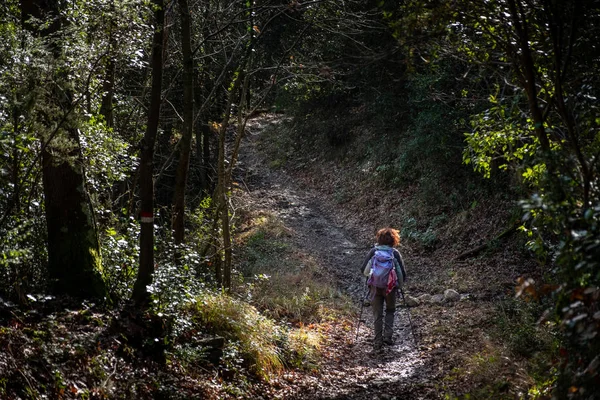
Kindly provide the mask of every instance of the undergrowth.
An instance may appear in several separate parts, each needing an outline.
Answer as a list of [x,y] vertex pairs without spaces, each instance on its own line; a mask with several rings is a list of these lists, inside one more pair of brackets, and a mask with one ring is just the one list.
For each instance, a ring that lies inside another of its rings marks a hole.
[[[330,318],[349,316],[347,301],[332,287],[332,282],[316,279],[314,262],[294,248],[289,239],[293,232],[273,215],[250,215],[250,229],[237,237],[242,244],[236,254],[237,265],[251,275],[238,275],[234,290],[227,292],[210,289],[204,274],[199,274],[200,260],[194,248],[187,246],[183,266],[172,263],[174,247],[166,241],[161,242],[162,257],[151,288],[153,321],[162,327],[159,332],[152,329],[158,325],[140,323],[150,314],[120,313],[109,311],[97,305],[65,305],[51,297],[38,299],[33,303],[41,310],[23,313],[14,309],[11,319],[0,325],[0,344],[13,346],[14,365],[4,371],[6,379],[0,379],[0,398],[41,398],[44,393],[54,398],[64,398],[68,392],[83,398],[112,398],[120,394],[128,398],[156,398],[166,394],[172,398],[190,398],[199,388],[211,385],[207,372],[220,382],[210,390],[234,398],[253,398],[257,379],[267,382],[287,369],[319,370],[325,336],[320,324],[328,324]],[[116,266],[134,262],[126,258],[119,264],[119,255],[130,251],[132,243],[114,229],[106,232],[105,240],[115,252],[109,254],[109,261]],[[111,291],[117,299],[128,296],[131,281],[125,271],[113,268]],[[1,303],[0,312],[8,312],[15,305]],[[156,354],[152,350],[164,350],[164,356]],[[215,337],[222,341],[213,348]]]
[[286,367],[304,368],[311,369],[316,367],[320,356],[321,337],[316,331],[307,329],[305,327],[295,328],[286,324],[282,324],[268,317],[246,302],[225,294],[207,294],[199,298],[188,306],[188,311],[205,332],[224,337],[226,341],[223,360],[224,367],[235,372],[240,372],[247,369],[253,374],[267,380],[279,373]]
[[[225,344],[220,368],[238,380],[249,374],[267,381],[287,368],[314,370],[319,368],[323,338],[319,332],[319,324],[334,318],[343,318],[351,316],[350,301],[333,287],[333,282],[319,278],[316,262],[295,248],[290,239],[293,233],[284,223],[272,214],[261,213],[255,214],[244,215],[246,228],[238,236],[240,246],[237,254],[239,273],[236,286],[230,293],[205,291],[186,302],[183,314],[191,318],[192,326],[183,327],[189,332],[199,332],[225,338]],[[201,362],[205,356],[200,348],[180,346],[176,355],[186,366],[193,362]]]
[[[556,373],[552,364],[557,355],[558,343],[551,325],[537,323],[543,313],[542,304],[510,298],[499,303],[490,319],[491,325],[487,332],[488,338],[482,348],[475,352],[463,355],[460,367],[456,367],[447,373],[444,379],[446,399],[469,399],[473,400],[526,398],[531,399],[546,399],[549,393],[553,380],[548,377]],[[466,393],[460,393],[455,384],[451,389],[452,383],[467,380],[474,383]]]
[[241,238],[244,244],[241,256],[241,271],[246,277],[245,293],[239,293],[248,297],[252,304],[272,318],[289,322],[296,325],[314,323],[340,316],[350,315],[351,300],[338,290],[332,280],[323,275],[318,264],[309,254],[305,254],[289,245],[292,232],[283,225],[281,221],[271,215],[260,215],[253,219],[252,226]]
[[189,305],[189,310],[195,320],[199,322],[204,329],[213,334],[225,337],[228,342],[225,353],[232,360],[242,358],[245,365],[254,373],[264,378],[268,379],[271,374],[281,371],[283,364],[281,356],[281,350],[278,345],[284,333],[281,328],[272,320],[262,315],[251,305],[224,294],[205,294]]

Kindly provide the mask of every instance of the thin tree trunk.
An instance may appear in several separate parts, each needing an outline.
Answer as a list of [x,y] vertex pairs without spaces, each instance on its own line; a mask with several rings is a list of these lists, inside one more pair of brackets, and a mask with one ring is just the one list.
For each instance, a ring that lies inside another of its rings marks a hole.
[[115,10],[114,0],[112,0],[110,6],[109,21],[106,22],[109,24],[109,34],[107,58],[105,76],[102,86],[103,86],[103,91],[101,103],[100,114],[104,116],[107,127],[111,128],[114,126],[113,107],[114,92],[116,69],[116,65],[113,53],[116,47],[114,30],[115,28],[113,21]]
[[231,289],[232,256],[232,245],[230,227],[229,208],[227,202],[228,200],[226,192],[221,197],[221,201],[224,201],[225,206],[221,214],[224,257],[223,264],[223,285],[227,290]]
[[179,0],[179,4],[181,15],[183,67],[184,71],[183,78],[184,97],[183,128],[182,137],[180,145],[180,157],[176,175],[176,180],[173,204],[173,220],[172,227],[175,244],[180,244],[184,242],[185,229],[184,228],[185,206],[185,194],[189,168],[191,145],[191,140],[193,133],[194,109],[194,96],[193,92],[194,82],[194,70],[191,43],[191,17],[187,0]]
[[[229,92],[225,109],[223,121],[220,128],[219,133],[218,173],[217,194],[216,198],[218,202],[217,210],[221,210],[222,235],[224,256],[222,268],[223,276],[223,285],[228,291],[231,287],[232,257],[232,246],[229,215],[228,194],[230,182],[230,175],[225,165],[225,148],[226,132],[229,126],[230,119],[233,102],[240,91],[240,86],[244,80],[244,90],[247,90],[247,79],[244,78],[246,75],[244,70],[248,64],[252,49],[252,40],[246,48],[245,54],[242,58],[241,62],[234,77],[233,86]],[[241,94],[239,100],[240,107],[244,107],[244,95]],[[235,147],[234,154],[239,148],[239,141]]]
[[[209,90],[209,85],[215,86],[220,84],[219,79],[215,80],[209,80],[208,68],[205,64],[201,69],[199,80],[201,80],[194,85],[198,88],[195,94],[197,102],[200,107],[199,113],[197,117],[200,117],[200,123],[197,123],[198,127],[196,139],[197,147],[197,153],[196,155],[200,165],[200,178],[203,191],[207,194],[214,189],[210,183],[211,154],[210,141],[211,130],[209,125],[210,115],[210,111],[207,110],[210,96],[212,95],[213,90]],[[202,40],[203,42],[210,36],[210,25],[206,22],[202,29]],[[204,12],[203,19],[207,22],[210,12],[210,2],[204,4]]]
[[[570,30],[568,38],[568,52],[563,56],[561,39],[564,35],[562,18],[565,17],[561,12],[560,7],[553,9],[553,3],[546,1],[544,3],[545,11],[550,20],[549,26],[550,34],[553,46],[554,66],[554,74],[555,100],[558,111],[562,118],[564,123],[567,128],[566,132],[568,141],[579,162],[581,170],[583,191],[583,208],[588,208],[591,186],[591,177],[590,168],[583,153],[580,143],[575,121],[572,114],[568,108],[564,98],[563,78],[567,71],[569,64],[572,47],[576,39],[577,27],[576,19],[577,9],[573,10],[569,26]],[[577,2],[573,5],[577,8]]]
[[219,219],[219,210],[222,227],[222,233],[224,257],[224,263],[221,262],[221,257],[217,255],[218,261],[216,268],[216,276],[217,282],[227,288],[231,287],[227,283],[227,277],[231,274],[227,272],[228,266],[227,261],[231,260],[230,255],[228,258],[229,247],[230,243],[229,218],[228,214],[229,210],[227,202],[227,186],[225,176],[225,140],[229,117],[230,107],[226,110],[225,118],[219,131],[218,154],[218,159],[217,163],[218,167],[217,180],[217,212],[215,217]]
[[248,104],[246,99],[249,94],[249,75],[245,74],[243,81],[244,81],[241,91],[237,119],[236,140],[235,140],[233,149],[231,153],[231,161],[229,162],[229,166],[226,173],[226,181],[231,183],[234,168],[237,162],[242,141],[245,135],[245,130],[247,119],[244,115],[245,108],[244,106]]
[[209,193],[207,172],[204,165],[203,155],[204,137],[203,127],[200,125],[195,125],[196,145],[196,154],[195,156],[199,166],[200,166],[199,174],[200,182],[201,189],[203,193]]
[[114,60],[109,53],[109,60],[107,61],[106,72],[105,78],[103,84],[103,94],[101,103],[100,114],[104,117],[106,125],[109,129],[114,127],[113,105],[114,91],[114,87],[116,68]]
[[212,133],[207,120],[206,123],[202,125],[202,157],[203,179],[206,184],[204,188],[206,191],[210,192],[214,185],[215,184],[211,185],[211,175],[214,179],[214,174],[210,174],[211,164],[211,159],[210,138]]
[[227,194],[229,185],[227,177],[227,171],[225,165],[225,150],[226,132],[228,128],[233,100],[237,94],[240,86],[241,77],[238,74],[235,78],[234,84],[229,93],[225,109],[223,121],[220,128],[219,133],[218,172],[217,194],[216,198],[218,203],[217,210],[221,211],[222,234],[224,258],[222,266],[222,284],[226,289],[230,289],[231,283],[232,254],[229,221],[229,211]]
[[536,74],[535,65],[532,52],[529,43],[529,22],[524,7],[520,0],[507,0],[518,41],[518,45],[520,49],[519,62],[521,73],[521,83],[525,90],[527,97],[535,134],[539,141],[548,174],[549,181],[557,195],[563,197],[565,196],[564,189],[557,172],[557,164],[554,156],[552,152],[548,133],[544,126],[545,117],[539,104],[538,95],[538,91],[536,85]]
[[12,174],[13,192],[12,199],[13,197],[14,208],[17,214],[19,214],[21,206],[20,201],[20,187],[19,165],[20,161],[19,156],[19,149],[17,145],[19,140],[19,117],[20,113],[16,106],[13,110],[13,131],[14,135],[13,156],[13,167]]
[[141,223],[139,269],[132,296],[136,305],[145,306],[150,298],[146,287],[152,283],[154,269],[154,222],[153,215],[154,199],[153,166],[154,147],[158,130],[160,110],[163,67],[164,18],[163,0],[152,0],[155,8],[155,28],[153,38],[152,63],[152,75],[151,102],[148,111],[148,121],[142,147],[140,166],[140,175]]
[[[20,172],[20,154],[18,145],[20,129],[19,121],[20,111],[18,107],[13,107],[13,129],[14,139],[12,161],[12,175],[11,179],[13,185],[12,204],[14,204],[14,210],[16,215],[19,215],[21,211],[21,187],[19,170]],[[14,280],[14,289],[20,304],[27,304],[27,298],[23,289],[23,280],[21,272],[20,274],[21,269],[15,262],[11,267]]]

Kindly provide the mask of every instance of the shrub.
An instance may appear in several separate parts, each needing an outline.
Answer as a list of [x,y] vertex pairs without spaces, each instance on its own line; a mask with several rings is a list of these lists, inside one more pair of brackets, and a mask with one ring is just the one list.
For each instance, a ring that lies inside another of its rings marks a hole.
[[27,214],[24,212],[20,215],[7,218],[6,223],[0,229],[0,295],[22,302],[26,294],[42,292],[47,289],[47,250],[45,245],[46,235],[45,218],[43,217],[41,205],[35,201],[28,207]]
[[108,291],[112,299],[118,301],[130,298],[134,282],[136,278],[137,272],[139,252],[139,241],[138,241],[140,226],[138,222],[132,216],[125,225],[123,222],[120,229],[109,227],[99,234],[101,248],[104,276]]
[[405,219],[402,225],[401,234],[402,238],[415,242],[427,250],[431,250],[435,248],[439,241],[437,233],[437,230],[447,218],[445,214],[441,214],[432,219],[426,229],[423,230],[419,229],[416,218],[410,217]]

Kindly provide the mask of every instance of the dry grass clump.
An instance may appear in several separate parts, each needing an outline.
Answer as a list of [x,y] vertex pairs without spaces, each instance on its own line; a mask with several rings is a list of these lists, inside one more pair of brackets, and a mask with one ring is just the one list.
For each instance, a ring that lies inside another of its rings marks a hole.
[[272,375],[282,370],[283,366],[281,355],[281,349],[278,345],[284,333],[280,327],[272,320],[264,316],[254,307],[249,304],[222,293],[216,294],[206,294],[189,306],[194,316],[204,328],[214,334],[224,337],[230,342],[237,343],[241,357],[243,358],[247,367],[258,376],[267,379]]
[[265,212],[262,212],[257,215],[249,215],[248,217],[250,221],[246,231],[238,235],[236,238],[245,244],[252,240],[252,237],[259,233],[266,236],[267,239],[277,239],[292,236],[293,231],[285,226],[285,224],[273,214]]
[[287,366],[305,369],[315,369],[320,355],[321,336],[314,331],[303,327],[294,328],[278,323],[260,312],[253,306],[244,301],[223,293],[209,293],[202,296],[188,306],[196,322],[201,325],[203,330],[225,338],[227,342],[225,353],[235,353],[233,357],[238,361],[242,360],[241,367],[245,367],[254,374],[266,380],[282,371]]
[[302,326],[299,328],[291,329],[287,335],[288,341],[286,348],[286,363],[291,366],[302,369],[313,370],[319,368],[317,363],[321,356],[321,349],[322,335],[315,331]]

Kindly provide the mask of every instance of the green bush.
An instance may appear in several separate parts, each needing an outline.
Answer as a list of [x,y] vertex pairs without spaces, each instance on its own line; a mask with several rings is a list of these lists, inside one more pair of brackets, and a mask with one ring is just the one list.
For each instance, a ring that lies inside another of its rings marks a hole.
[[103,266],[104,276],[108,292],[113,300],[118,301],[126,300],[130,298],[137,273],[139,253],[139,235],[140,225],[132,216],[126,224],[121,223],[123,226],[117,229],[111,227],[106,229],[99,234]]
[[0,296],[23,302],[26,294],[44,292],[47,288],[47,269],[46,228],[43,207],[35,200],[29,207],[29,213],[8,217],[4,224],[0,229]]

